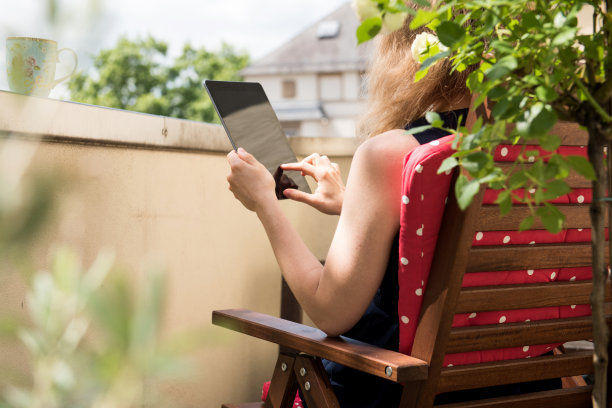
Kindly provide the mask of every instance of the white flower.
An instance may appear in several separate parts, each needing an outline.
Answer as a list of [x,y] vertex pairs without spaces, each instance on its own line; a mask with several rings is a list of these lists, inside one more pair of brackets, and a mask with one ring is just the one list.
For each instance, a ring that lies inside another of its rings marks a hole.
[[378,8],[378,3],[373,0],[353,0],[351,5],[355,13],[361,22],[362,21],[380,15],[380,12]]
[[431,33],[425,32],[417,35],[413,42],[411,46],[411,52],[414,60],[418,63],[420,62],[421,55],[427,51],[429,47],[437,45],[440,52],[448,51],[448,48],[440,42],[437,36]]

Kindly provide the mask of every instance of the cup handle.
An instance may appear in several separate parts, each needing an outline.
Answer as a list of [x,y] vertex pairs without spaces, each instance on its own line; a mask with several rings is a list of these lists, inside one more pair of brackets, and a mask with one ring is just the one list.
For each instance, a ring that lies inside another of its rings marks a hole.
[[68,51],[73,54],[74,60],[74,66],[71,72],[67,75],[61,78],[57,79],[53,82],[53,87],[65,80],[74,74],[77,68],[78,63],[78,59],[77,55],[75,51],[69,48],[64,48],[59,50],[57,54],[59,60],[59,54],[64,51]]

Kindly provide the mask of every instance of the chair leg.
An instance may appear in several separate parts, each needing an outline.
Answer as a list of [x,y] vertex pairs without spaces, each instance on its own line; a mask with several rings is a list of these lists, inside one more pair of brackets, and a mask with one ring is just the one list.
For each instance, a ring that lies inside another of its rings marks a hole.
[[298,382],[303,395],[309,408],[340,408],[338,401],[334,393],[329,380],[320,359],[312,356],[304,355],[299,355],[296,359],[294,370]]
[[292,408],[294,403],[298,385],[294,371],[296,356],[282,353],[280,353],[273,374],[265,405],[266,408]]
[[[582,376],[574,376],[570,377],[561,377],[562,387],[565,389],[578,387],[587,385],[586,382]],[[560,346],[553,349],[553,355],[561,355],[566,353],[564,346]]]
[[418,401],[419,393],[421,389],[423,382],[414,382],[403,384],[403,389],[399,407],[402,408],[418,408]]

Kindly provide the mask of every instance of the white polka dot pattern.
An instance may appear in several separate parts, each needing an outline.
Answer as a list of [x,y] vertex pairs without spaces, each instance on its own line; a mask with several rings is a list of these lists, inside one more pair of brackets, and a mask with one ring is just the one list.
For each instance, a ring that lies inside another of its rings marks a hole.
[[476,240],[478,241],[482,240],[482,239],[484,235],[482,232],[477,232],[476,235]]
[[400,261],[401,261],[402,265],[408,265],[409,262],[407,258],[403,257],[402,257]]
[[415,167],[415,171],[418,173],[422,173],[423,170],[423,166],[420,164],[419,164]]
[[506,316],[501,316],[499,320],[499,323],[502,323],[506,322],[506,318],[507,320]]
[[401,319],[402,323],[407,324],[408,324],[410,320],[409,319],[407,316],[402,316]]
[[408,197],[404,195],[403,197],[402,195],[402,200],[403,204],[409,204],[409,197]]

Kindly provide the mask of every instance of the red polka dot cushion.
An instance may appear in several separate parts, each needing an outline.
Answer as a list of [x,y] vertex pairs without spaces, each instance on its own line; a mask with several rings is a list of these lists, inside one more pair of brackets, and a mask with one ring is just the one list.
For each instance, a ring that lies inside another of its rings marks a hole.
[[[452,154],[452,135],[416,148],[406,156],[403,176],[401,221],[400,226],[399,283],[400,352],[410,355],[422,302],[422,295],[426,288],[434,250],[451,180],[450,174],[436,174],[443,160]],[[591,268],[558,268],[554,269],[469,273],[464,276],[463,287],[582,280],[591,279]],[[571,305],[573,306],[459,314],[454,317],[453,327],[465,326],[497,324],[590,315],[589,305]],[[590,230],[569,229],[555,235],[543,230],[522,231],[491,231],[475,233],[473,245],[498,245],[537,244],[567,242],[585,242],[590,240]],[[448,366],[536,356],[545,353],[556,345],[526,345],[521,347],[446,355],[444,365]],[[496,161],[512,161],[522,155],[528,159],[525,152],[536,151],[543,157],[549,153],[537,148],[514,146],[499,146],[495,154]],[[556,200],[557,203],[588,203],[591,198],[590,190],[573,190],[573,192]],[[559,154],[586,155],[586,149],[575,147],[567,148],[560,148]],[[489,189],[485,193],[484,204],[490,204],[494,202],[498,192]]]

